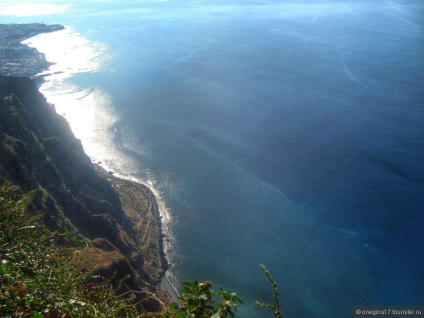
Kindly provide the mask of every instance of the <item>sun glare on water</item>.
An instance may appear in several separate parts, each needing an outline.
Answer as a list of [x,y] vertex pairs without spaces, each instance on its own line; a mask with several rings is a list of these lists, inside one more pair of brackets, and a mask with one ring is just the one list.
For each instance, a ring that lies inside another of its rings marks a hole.
[[69,26],[63,30],[41,34],[24,41],[22,43],[34,48],[45,55],[46,60],[53,63],[47,70],[39,74],[45,78],[40,90],[50,103],[54,104],[58,114],[62,115],[68,120],[74,133],[82,142],[86,153],[91,156],[104,159],[106,153],[101,148],[102,140],[111,140],[110,136],[103,136],[108,133],[109,128],[116,119],[110,112],[110,96],[99,87],[80,87],[75,79],[78,74],[105,71],[112,57],[105,45],[99,42],[93,41],[77,32]]
[[[103,44],[91,41],[77,33],[71,28],[67,27],[66,29],[51,33],[41,34],[22,42],[22,43],[35,48],[39,51],[45,54],[47,61],[54,63],[44,74],[55,74],[62,73],[62,77],[68,77],[73,74],[79,73],[99,71],[111,57],[106,53],[107,49]],[[55,46],[50,44],[55,42]]]

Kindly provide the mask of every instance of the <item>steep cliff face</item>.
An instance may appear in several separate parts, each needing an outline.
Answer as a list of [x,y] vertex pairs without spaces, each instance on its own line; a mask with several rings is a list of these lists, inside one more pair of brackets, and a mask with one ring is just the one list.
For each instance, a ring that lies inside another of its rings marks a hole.
[[18,185],[25,191],[41,186],[51,194],[69,219],[74,223],[83,234],[89,237],[96,237],[97,232],[103,233],[102,229],[93,223],[96,217],[91,211],[105,215],[119,224],[122,220],[123,213],[118,196],[106,179],[98,177],[89,159],[85,154],[80,141],[74,137],[67,121],[56,113],[54,109],[39,92],[35,83],[28,78],[0,76],[0,90],[1,102],[0,113],[1,153],[0,172],[4,177]]
[[[0,177],[19,187],[23,193],[35,190],[34,209],[38,212],[44,212],[44,221],[50,229],[66,230],[80,234],[94,241],[93,251],[100,255],[102,250],[107,255],[118,255],[115,262],[111,260],[111,266],[104,266],[103,271],[121,266],[123,271],[132,274],[131,288],[152,291],[155,278],[144,270],[144,257],[137,240],[138,235],[132,225],[133,221],[128,217],[122,207],[119,196],[109,181],[97,174],[89,158],[84,152],[80,141],[75,138],[67,121],[55,112],[54,107],[48,104],[31,78],[0,76]],[[146,306],[156,309],[160,306],[159,302],[150,301]]]

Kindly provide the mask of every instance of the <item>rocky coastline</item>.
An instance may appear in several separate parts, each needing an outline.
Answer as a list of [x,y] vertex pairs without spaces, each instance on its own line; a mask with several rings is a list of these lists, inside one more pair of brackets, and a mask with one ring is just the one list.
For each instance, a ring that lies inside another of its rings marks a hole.
[[144,299],[140,304],[148,311],[159,311],[169,300],[168,293],[160,289],[159,284],[169,266],[163,249],[164,239],[161,226],[161,218],[155,196],[147,186],[117,178],[92,162],[84,152],[81,142],[75,138],[67,121],[55,112],[54,105],[50,105],[39,91],[36,82],[31,78],[47,68],[49,64],[40,53],[21,44],[23,40],[41,33],[56,31],[64,28],[58,25],[50,26],[42,24],[21,24],[17,25],[0,25],[0,58],[2,62],[0,72],[0,183],[8,182],[16,188],[18,193],[35,193],[32,208],[34,213],[44,212],[43,221],[50,229],[69,232],[89,240],[89,247],[83,251],[75,265],[84,270],[94,270],[101,275],[110,276],[117,271],[116,281],[128,275],[132,278],[125,283],[130,289],[141,291],[136,301]]

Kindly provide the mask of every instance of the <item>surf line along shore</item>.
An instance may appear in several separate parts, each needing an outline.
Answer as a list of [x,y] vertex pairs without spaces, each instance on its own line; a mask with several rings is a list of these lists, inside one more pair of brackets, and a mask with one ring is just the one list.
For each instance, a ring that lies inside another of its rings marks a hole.
[[[142,276],[147,276],[156,288],[156,293],[159,299],[165,304],[177,300],[177,293],[164,275],[169,267],[164,251],[164,237],[160,213],[156,199],[152,191],[146,186],[138,183],[115,177],[94,163],[93,165],[98,174],[107,179],[116,190],[122,203],[122,208],[128,219],[125,229],[133,233],[132,237],[137,237],[136,242],[143,255]],[[43,83],[46,69],[51,65],[40,52],[21,43],[24,40],[39,34],[63,30],[63,26],[59,25],[51,26],[39,23],[33,24],[22,24],[0,25],[0,33],[4,36],[0,39],[0,43],[4,48],[8,48],[11,53],[3,58],[4,65],[0,69],[0,75],[28,76],[37,81],[38,87]],[[162,278],[167,283],[161,283]]]
[[156,292],[158,297],[163,303],[167,304],[178,301],[178,293],[172,285],[166,274],[169,264],[164,251],[164,243],[165,235],[163,231],[161,216],[155,195],[150,188],[146,185],[115,176],[96,163],[93,163],[94,167],[99,175],[107,179],[116,190],[119,195],[123,209],[126,215],[131,221],[132,230],[136,231],[138,240],[138,246],[141,250],[144,256],[144,269],[148,275],[153,279],[156,285]]

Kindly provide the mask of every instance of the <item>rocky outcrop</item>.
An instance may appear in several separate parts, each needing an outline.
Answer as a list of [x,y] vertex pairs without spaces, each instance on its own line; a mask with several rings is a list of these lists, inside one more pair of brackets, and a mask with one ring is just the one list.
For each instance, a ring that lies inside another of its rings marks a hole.
[[[34,195],[33,209],[38,212],[43,211],[45,224],[52,229],[63,231],[66,230],[85,237],[95,242],[92,247],[90,263],[97,254],[99,260],[114,256],[115,262],[103,262],[102,273],[118,270],[132,275],[131,288],[151,293],[158,278],[166,268],[166,262],[162,252],[158,264],[159,270],[153,275],[150,271],[146,272],[144,264],[151,264],[151,260],[146,261],[145,255],[140,246],[140,237],[144,237],[134,223],[133,214],[137,214],[136,207],[129,213],[123,209],[120,197],[110,181],[98,175],[89,158],[84,152],[81,143],[73,134],[67,121],[55,112],[54,106],[49,104],[39,91],[35,82],[29,78],[0,76],[0,177],[17,186],[25,193],[33,191]],[[144,304],[148,310],[156,310],[161,306],[160,301],[150,300]],[[161,239],[159,234],[154,235],[159,243]],[[156,218],[157,223],[159,218],[157,214],[150,218]],[[156,204],[150,197],[150,205]],[[160,223],[157,227],[160,233]]]

